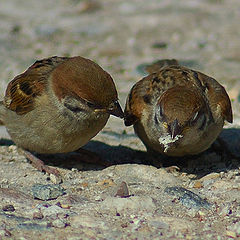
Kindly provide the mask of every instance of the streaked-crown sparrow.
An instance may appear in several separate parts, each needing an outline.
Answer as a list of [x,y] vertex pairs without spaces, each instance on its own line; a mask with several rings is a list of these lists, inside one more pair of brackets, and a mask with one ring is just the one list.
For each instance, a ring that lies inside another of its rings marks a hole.
[[163,67],[159,70],[148,75],[134,85],[131,90],[126,101],[125,114],[125,126],[133,125],[136,133],[145,145],[148,150],[153,150],[169,156],[177,156],[194,155],[202,152],[210,147],[222,130],[225,119],[232,124],[232,110],[230,100],[224,88],[214,79],[202,73],[177,65]]

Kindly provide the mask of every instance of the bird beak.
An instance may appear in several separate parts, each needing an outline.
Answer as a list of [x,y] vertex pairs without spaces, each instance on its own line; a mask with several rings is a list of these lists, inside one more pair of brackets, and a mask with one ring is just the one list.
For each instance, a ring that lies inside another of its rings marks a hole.
[[108,113],[117,117],[122,118],[124,117],[124,114],[120,105],[118,101],[113,102],[115,103],[110,104],[109,108],[107,110]]
[[177,135],[181,134],[182,130],[182,128],[179,124],[178,120],[176,118],[169,126],[168,124],[168,129],[170,133],[172,139],[174,139]]

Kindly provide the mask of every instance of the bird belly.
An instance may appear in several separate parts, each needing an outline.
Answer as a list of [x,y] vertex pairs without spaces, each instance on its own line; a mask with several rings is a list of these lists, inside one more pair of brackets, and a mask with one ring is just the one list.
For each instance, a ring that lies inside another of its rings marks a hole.
[[145,129],[141,123],[137,123],[134,127],[136,133],[142,141],[147,148],[155,151],[159,152],[164,155],[180,157],[188,155],[196,155],[208,149],[211,145],[216,139],[221,132],[223,127],[223,120],[213,124],[208,127],[208,129],[202,134],[200,136],[198,132],[192,131],[187,134],[183,136],[175,136],[178,138],[171,140],[170,134],[169,136],[164,133],[159,134],[157,131],[150,132],[146,132]]
[[[84,145],[102,129],[105,125],[108,119],[109,115],[103,116],[97,119],[85,119],[81,121],[74,119],[71,121],[65,119],[67,118],[57,113],[56,116],[43,117],[43,113],[32,111],[24,115],[17,115],[16,113],[9,110],[6,119],[5,124],[8,131],[12,139],[16,145],[30,151],[49,154],[54,153],[64,153],[74,151],[78,149]],[[7,118],[16,118],[13,124],[12,121],[7,121]]]

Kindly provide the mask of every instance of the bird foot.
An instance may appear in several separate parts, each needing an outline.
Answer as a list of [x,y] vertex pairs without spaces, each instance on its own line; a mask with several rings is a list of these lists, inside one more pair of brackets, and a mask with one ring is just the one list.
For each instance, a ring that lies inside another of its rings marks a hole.
[[25,150],[24,151],[24,155],[25,155],[27,159],[29,159],[34,167],[38,170],[42,172],[46,172],[46,173],[55,175],[57,177],[61,176],[60,175],[59,171],[56,169],[52,167],[47,166],[44,162],[35,156],[31,153]]

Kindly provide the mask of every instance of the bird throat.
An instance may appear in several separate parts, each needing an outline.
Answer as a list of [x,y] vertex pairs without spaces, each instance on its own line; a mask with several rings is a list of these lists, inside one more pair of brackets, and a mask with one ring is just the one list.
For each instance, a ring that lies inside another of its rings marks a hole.
[[166,154],[168,151],[174,143],[176,143],[179,139],[183,137],[183,135],[176,135],[173,139],[170,134],[166,134],[168,135],[164,135],[162,136],[158,139],[159,143],[163,145],[164,151]]

